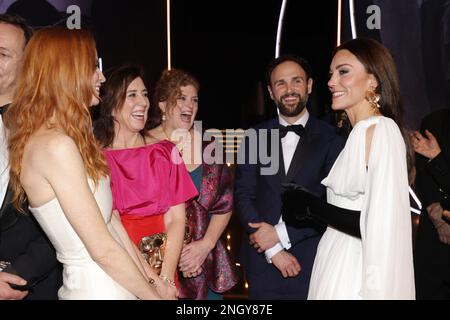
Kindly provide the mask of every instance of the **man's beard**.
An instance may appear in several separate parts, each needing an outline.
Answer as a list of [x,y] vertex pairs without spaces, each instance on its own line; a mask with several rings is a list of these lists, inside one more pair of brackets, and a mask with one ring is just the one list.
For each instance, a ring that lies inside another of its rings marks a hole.
[[[294,93],[289,93],[291,94],[286,94],[282,96],[281,96],[279,100],[275,100],[276,105],[279,110],[280,114],[286,117],[293,117],[297,116],[303,111],[306,106],[308,98],[308,97],[307,93],[303,98],[300,94]],[[298,103],[293,108],[291,107],[286,107],[283,103],[283,99],[287,98],[289,97],[297,97],[298,99]]]

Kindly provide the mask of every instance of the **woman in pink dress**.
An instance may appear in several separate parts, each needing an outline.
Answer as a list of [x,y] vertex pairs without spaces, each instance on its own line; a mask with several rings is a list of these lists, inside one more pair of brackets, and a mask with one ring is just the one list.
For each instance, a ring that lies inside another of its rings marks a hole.
[[104,154],[111,172],[111,186],[113,197],[113,208],[119,212],[124,226],[133,242],[142,249],[147,237],[157,234],[164,233],[167,238],[163,251],[163,261],[158,270],[162,279],[174,286],[177,282],[176,273],[183,242],[185,230],[185,203],[197,195],[197,191],[174,144],[168,141],[160,141],[146,137],[143,133],[149,107],[148,92],[144,83],[142,73],[139,68],[131,66],[124,66],[110,72],[104,87],[103,100],[100,107],[100,114],[94,125],[94,132],[104,150]]

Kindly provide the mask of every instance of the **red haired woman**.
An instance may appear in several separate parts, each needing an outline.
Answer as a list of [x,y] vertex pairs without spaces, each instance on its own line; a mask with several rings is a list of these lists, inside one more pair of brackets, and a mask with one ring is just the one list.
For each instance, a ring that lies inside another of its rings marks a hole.
[[19,76],[17,90],[12,104],[5,117],[5,124],[8,129],[11,181],[15,195],[14,200],[16,206],[28,198],[31,211],[56,249],[58,259],[64,265],[63,284],[58,293],[59,299],[157,299],[165,292],[164,285],[150,270],[145,270],[117,215],[112,213],[111,189],[109,185],[108,168],[92,132],[89,107],[99,103],[99,89],[105,79],[97,64],[95,43],[91,34],[84,30],[69,30],[58,26],[39,30],[29,43],[25,52],[22,72]]

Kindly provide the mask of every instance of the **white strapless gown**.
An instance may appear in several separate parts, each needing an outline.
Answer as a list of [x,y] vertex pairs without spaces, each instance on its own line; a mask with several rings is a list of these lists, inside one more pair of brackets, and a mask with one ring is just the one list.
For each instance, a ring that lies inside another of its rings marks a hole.
[[[80,299],[103,299],[108,300],[121,299],[128,300],[137,298],[116,282],[95,263],[90,256],[83,243],[78,236],[67,219],[56,197],[55,198],[41,206],[36,208],[29,208],[32,213],[46,234],[56,250],[57,258],[63,265],[63,286],[59,289],[58,294],[59,299],[69,300]],[[112,210],[112,197],[110,187],[109,178],[103,178],[99,183],[94,193],[94,195],[108,229],[116,241],[123,245],[114,229],[110,223]],[[92,190],[94,190],[94,184],[90,179],[89,182]]]

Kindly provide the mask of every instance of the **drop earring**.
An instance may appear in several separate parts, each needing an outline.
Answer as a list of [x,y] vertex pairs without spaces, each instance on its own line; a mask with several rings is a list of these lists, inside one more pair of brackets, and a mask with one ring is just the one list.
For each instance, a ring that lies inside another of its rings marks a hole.
[[380,94],[378,94],[376,93],[374,88],[369,88],[371,89],[367,90],[365,97],[366,99],[369,103],[372,108],[376,109],[380,109],[381,107],[379,103],[379,101],[381,98]]

